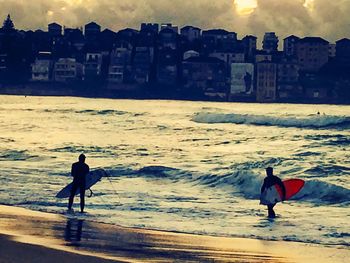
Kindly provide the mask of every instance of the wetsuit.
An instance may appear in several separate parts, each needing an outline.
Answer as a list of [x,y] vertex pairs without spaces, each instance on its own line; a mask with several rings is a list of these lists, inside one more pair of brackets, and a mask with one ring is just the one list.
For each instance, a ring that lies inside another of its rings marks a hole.
[[[282,201],[285,200],[286,192],[285,186],[284,185],[282,181],[279,177],[272,175],[268,176],[264,179],[264,182],[261,188],[261,194],[268,188],[276,184],[277,184],[281,187],[283,195]],[[275,213],[273,209],[273,207],[276,205],[274,204],[270,204],[272,205],[267,205],[268,209],[268,216],[273,218],[274,216],[275,218]]]
[[68,209],[71,209],[72,207],[75,194],[78,188],[80,189],[80,204],[81,212],[83,212],[85,204],[85,180],[86,176],[89,172],[89,167],[86,163],[82,162],[77,162],[72,165],[71,174],[73,177],[73,184],[70,195]]

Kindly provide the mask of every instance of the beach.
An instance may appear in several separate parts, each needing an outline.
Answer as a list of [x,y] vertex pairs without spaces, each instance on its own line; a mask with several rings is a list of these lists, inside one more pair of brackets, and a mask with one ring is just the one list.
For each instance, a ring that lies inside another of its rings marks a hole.
[[91,222],[78,213],[77,214],[61,215],[39,212],[17,207],[7,206],[0,206],[0,262],[101,262],[282,262],[346,262],[350,255],[350,251],[348,249],[301,243],[280,241],[268,241],[239,238],[216,237],[150,230],[137,228],[129,228],[113,225]]

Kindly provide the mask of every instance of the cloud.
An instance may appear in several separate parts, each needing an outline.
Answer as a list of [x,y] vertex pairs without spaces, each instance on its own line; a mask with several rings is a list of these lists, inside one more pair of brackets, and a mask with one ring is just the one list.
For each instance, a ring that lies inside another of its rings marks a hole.
[[141,22],[156,22],[160,23],[169,22],[182,26],[189,24],[203,28],[222,28],[236,32],[241,36],[248,34],[254,34],[261,38],[265,31],[275,31],[281,39],[291,34],[302,36],[309,35],[316,35],[324,37],[332,41],[348,36],[347,32],[350,25],[350,20],[347,16],[350,12],[350,0],[331,1],[327,0],[257,0],[257,7],[248,15],[240,15],[233,0],[194,0],[190,1],[180,0],[30,0],[0,0],[0,18],[4,19],[9,12],[14,20],[16,28],[25,29],[47,28],[47,24],[54,21],[69,27],[79,27],[91,21],[95,21],[102,25],[116,31],[126,27],[139,28]]

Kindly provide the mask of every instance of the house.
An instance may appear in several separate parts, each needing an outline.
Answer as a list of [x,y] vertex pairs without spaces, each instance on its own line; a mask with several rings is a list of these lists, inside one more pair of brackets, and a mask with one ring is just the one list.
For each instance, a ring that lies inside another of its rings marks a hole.
[[190,57],[182,62],[182,74],[183,92],[188,96],[193,97],[191,98],[204,96],[213,97],[217,97],[223,99],[227,99],[228,89],[227,82],[226,69],[225,62],[219,59],[210,57]]
[[180,29],[180,35],[185,37],[188,41],[193,42],[194,40],[198,40],[201,36],[201,29],[197,27],[190,26],[186,26]]
[[299,40],[297,44],[297,56],[300,67],[300,70],[310,72],[316,72],[324,65],[328,62],[329,58],[329,42],[319,37],[306,37]]
[[136,47],[132,63],[132,69],[135,81],[139,84],[144,84],[149,82],[150,80],[151,68],[153,63],[154,57],[154,51],[153,47]]
[[297,53],[297,44],[300,39],[300,38],[294,35],[291,35],[284,39],[283,51],[285,56],[290,57],[295,57]]
[[50,23],[48,26],[48,32],[51,37],[61,37],[62,35],[62,26],[57,23]]
[[132,46],[130,45],[126,42],[120,42],[116,47],[111,54],[108,75],[108,82],[111,83],[122,83],[131,82],[131,62]]
[[248,35],[241,40],[244,49],[246,60],[249,62],[253,62],[255,61],[255,57],[254,56],[257,49],[257,38],[256,36]]
[[301,84],[299,82],[299,68],[298,59],[291,57],[286,57],[280,61],[277,65],[277,95],[279,100],[284,101],[296,101],[302,99],[303,91]]
[[91,22],[87,24],[86,23],[84,31],[86,40],[88,41],[92,41],[97,40],[101,31],[101,26],[94,22]]
[[272,102],[276,101],[277,95],[277,65],[274,63],[270,61],[262,61],[256,64],[256,98],[257,102]]
[[329,57],[332,58],[336,57],[336,44],[332,43],[330,43],[329,46]]
[[83,66],[82,64],[77,62],[75,58],[61,58],[55,63],[54,68],[54,80],[60,82],[67,82],[71,81],[80,80],[82,79],[83,71]]
[[173,31],[174,33],[178,34],[178,26],[174,25],[173,25],[170,23],[162,23],[160,29],[161,31],[165,29],[169,29]]
[[350,39],[346,38],[343,38],[343,39],[336,41],[336,56],[337,60],[344,61],[350,61]]
[[0,80],[1,82],[4,78],[7,72],[8,68],[8,55],[4,53],[0,54]]
[[51,52],[40,52],[35,60],[35,61],[31,66],[32,77],[31,78],[32,81],[50,81],[52,78],[53,62],[51,54]]
[[104,29],[99,35],[99,45],[101,50],[103,50],[111,52],[117,40],[117,33],[116,33],[113,31],[108,29]]
[[98,52],[87,52],[86,55],[83,67],[83,73],[84,71],[83,78],[85,80],[94,80],[98,79],[101,75],[102,67],[102,54]]
[[168,28],[164,28],[159,32],[158,41],[158,46],[160,49],[163,48],[170,48],[175,50],[177,47],[177,33],[172,29]]
[[211,30],[206,30],[202,32],[202,39],[204,52],[208,53],[209,52],[218,51],[216,50],[225,51],[229,51],[235,48],[236,47],[237,39],[237,34],[234,32],[229,32],[225,30],[221,29],[213,29]]
[[121,41],[125,41],[129,43],[133,46],[135,45],[136,40],[137,36],[139,33],[139,31],[131,28],[128,28],[121,30],[117,32],[117,40]]
[[157,83],[162,85],[169,86],[173,86],[177,84],[178,69],[177,64],[178,59],[176,50],[174,50],[170,48],[165,48],[158,51],[157,68]]
[[273,55],[269,52],[262,50],[256,50],[255,53],[255,63],[258,63],[264,61],[272,61],[273,59]]
[[267,52],[277,52],[278,50],[278,44],[279,40],[275,33],[276,32],[266,32],[263,39],[263,50]]
[[214,57],[219,59],[225,62],[228,68],[232,63],[244,63],[245,61],[245,56],[244,51],[242,48],[241,50],[237,49],[238,50],[226,51],[216,51],[212,53],[209,54],[209,57]]
[[159,24],[155,23],[142,23],[140,29],[140,31],[151,31],[155,34],[158,34],[159,30]]

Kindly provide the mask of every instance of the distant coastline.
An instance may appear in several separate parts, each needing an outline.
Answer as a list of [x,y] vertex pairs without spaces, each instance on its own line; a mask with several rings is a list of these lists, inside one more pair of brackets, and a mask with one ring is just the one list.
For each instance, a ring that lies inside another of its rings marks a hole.
[[[260,103],[249,98],[239,97],[231,97],[229,101],[227,98],[218,97],[200,96],[196,97],[176,94],[170,94],[165,92],[162,94],[159,93],[159,87],[155,87],[150,85],[141,85],[137,84],[121,85],[110,89],[107,85],[94,86],[90,87],[83,83],[79,83],[71,84],[55,82],[27,82],[29,83],[17,84],[7,84],[9,85],[0,84],[0,95],[36,96],[71,97],[100,98],[118,99],[161,100],[174,100],[197,101],[206,101],[234,103]],[[291,100],[293,99],[285,100],[280,99],[273,102],[265,102],[262,104],[276,104],[280,103],[301,104],[322,104],[345,105],[350,105],[350,102],[336,100],[322,99],[313,100],[307,99]],[[156,88],[158,91],[152,91],[152,88]]]

